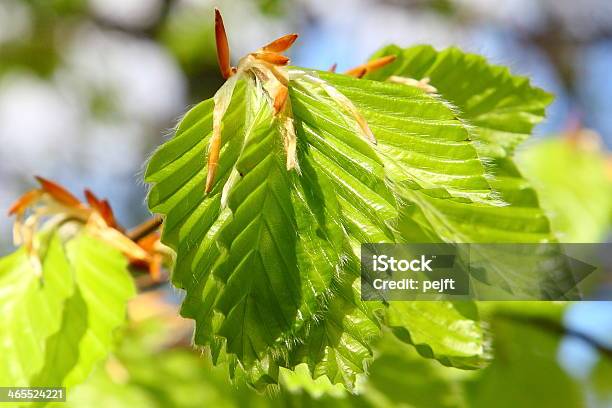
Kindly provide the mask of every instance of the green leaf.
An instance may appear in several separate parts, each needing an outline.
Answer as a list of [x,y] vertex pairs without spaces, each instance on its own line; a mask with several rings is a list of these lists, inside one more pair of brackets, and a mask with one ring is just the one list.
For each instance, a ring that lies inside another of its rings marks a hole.
[[559,365],[557,360],[558,346],[561,339],[561,333],[554,329],[550,330],[549,324],[544,324],[542,319],[526,318],[519,313],[494,316],[491,324],[494,337],[495,358],[492,364],[482,372],[480,376],[468,385],[470,407],[489,407],[494,406],[502,408],[519,406],[529,408],[548,406],[573,408],[585,406],[586,401],[579,384],[572,379]]
[[[196,342],[208,346],[224,342],[229,352],[235,354],[244,365],[250,366],[273,348],[285,348],[293,333],[320,311],[341,261],[344,236],[338,220],[338,210],[330,184],[319,179],[308,160],[301,160],[302,175],[287,172],[280,136],[276,128],[270,126],[271,112],[267,103],[250,87],[247,91],[248,126],[234,127],[240,120],[230,120],[234,114],[243,112],[240,103],[231,105],[224,129],[225,141],[215,187],[211,195],[205,196],[203,186],[183,174],[203,180],[204,141],[208,141],[212,128],[210,117],[212,104],[205,102],[189,113],[177,131],[175,139],[160,149],[149,165],[147,181],[156,181],[149,198],[152,209],[167,214],[163,240],[177,250],[177,262],[173,277],[175,284],[188,290],[182,310],[183,315],[197,319]],[[221,191],[234,168],[239,177],[232,185],[227,208],[221,206]],[[196,163],[187,170],[182,165],[185,157]],[[193,195],[193,204],[175,198]],[[182,186],[174,181],[179,176],[188,183]]]
[[216,300],[216,307],[225,317],[219,328],[219,334],[227,339],[226,349],[248,363],[260,357],[256,350],[265,350],[268,345],[288,341],[287,332],[294,332],[321,310],[321,305],[329,293],[331,282],[342,261],[343,232],[339,224],[339,213],[330,186],[316,180],[316,175],[308,160],[302,160],[302,175],[287,171],[285,167],[286,160],[276,129],[270,126],[271,112],[268,102],[261,98],[254,123],[250,126],[252,133],[245,134],[245,147],[236,165],[237,172],[243,175],[233,188],[229,196],[228,206],[232,214],[220,231],[219,244],[226,249],[222,263],[213,270],[214,276],[226,286]]
[[392,75],[396,75],[416,79],[430,78],[432,84],[443,98],[460,109],[460,116],[476,128],[475,136],[482,144],[487,157],[500,157],[511,156],[516,146],[528,138],[534,126],[544,118],[546,108],[553,100],[552,95],[532,86],[528,78],[512,75],[507,67],[491,65],[483,56],[465,53],[455,47],[439,51],[429,46],[420,46],[404,49],[394,46],[388,46],[376,53],[373,58],[385,55],[397,55],[397,60],[391,65],[366,77],[377,80],[386,80]]
[[471,372],[445,367],[433,360],[424,359],[411,347],[401,342],[391,335],[386,334],[377,345],[377,355],[370,367],[370,375],[361,390],[360,399],[367,401],[369,406],[377,407],[410,406],[427,408],[460,407],[467,407],[465,396],[460,383],[470,376]]
[[112,345],[114,330],[125,321],[127,301],[134,293],[134,286],[123,255],[106,244],[82,234],[63,244],[58,234],[49,236],[41,235],[43,246],[43,277],[36,276],[23,249],[0,261],[0,287],[2,291],[2,312],[6,313],[1,332],[2,345],[5,349],[0,370],[3,386],[72,386],[81,382],[88,376],[94,365],[108,354]]
[[[395,76],[417,79],[429,78],[441,97],[456,105],[457,116],[473,128],[470,135],[481,159],[487,164],[489,182],[504,205],[484,205],[478,202],[469,202],[445,195],[433,189],[413,190],[405,189],[403,196],[408,202],[402,214],[399,230],[405,239],[418,242],[429,241],[498,243],[543,243],[556,241],[546,214],[540,206],[535,191],[522,176],[511,158],[515,147],[527,137],[536,123],[541,120],[551,97],[542,90],[531,86],[528,79],[512,76],[506,68],[489,65],[485,59],[453,48],[438,52],[430,47],[416,47],[403,50],[394,45],[381,50],[376,56],[394,54],[398,57],[394,63],[380,71],[372,74],[372,78],[385,81]],[[516,265],[523,264],[522,255],[508,256],[486,247],[476,247],[479,257],[487,260],[487,276],[512,293],[512,282],[505,284],[514,273]],[[541,281],[558,273],[558,260],[550,259],[549,268],[533,269],[521,277],[528,292]],[[570,271],[561,267],[560,272],[571,278]],[[553,296],[561,298],[567,295],[561,290]],[[462,75],[461,86],[456,85],[458,75]]]
[[[388,46],[376,53],[372,59],[387,55],[397,55],[396,61],[387,67],[368,75],[371,80],[388,81],[392,75],[420,80],[428,77],[441,98],[451,104],[457,117],[469,126],[469,137],[487,171],[487,179],[500,200],[500,204],[462,200],[446,191],[432,188],[416,189],[404,188],[402,195],[406,201],[399,225],[400,234],[404,239],[414,242],[497,242],[538,243],[555,241],[548,219],[539,204],[537,194],[517,168],[512,158],[515,147],[529,137],[534,125],[543,119],[546,107],[553,100],[549,94],[530,85],[528,78],[512,76],[507,68],[490,65],[483,57],[464,53],[455,48],[439,51],[427,46],[402,49],[396,46]],[[483,341],[470,343],[482,335],[476,322],[456,316],[447,322],[435,307],[420,303],[391,305],[389,312],[395,322],[395,332],[406,330],[402,337],[415,345],[424,355],[437,357],[445,364],[480,366],[484,357],[477,352]],[[523,260],[519,254],[513,257],[482,247],[475,247],[475,255],[487,260],[487,276],[503,285]],[[558,263],[548,262],[552,269],[533,270],[520,278],[529,280],[526,287],[535,287],[539,281],[557,271]],[[451,330],[446,340],[439,330],[445,325],[450,328],[465,325],[471,329]],[[439,303],[436,308],[454,308],[451,304]],[[410,311],[411,306],[426,311]],[[444,342],[453,347],[445,347]]]
[[69,241],[66,245],[66,250],[75,279],[75,290],[64,306],[61,328],[47,340],[44,366],[32,380],[32,384],[38,386],[63,386],[70,387],[85,380],[97,362],[105,358],[112,348],[115,330],[125,322],[127,301],[135,295],[135,287],[127,269],[127,263],[123,254],[98,240],[82,234]]
[[366,371],[368,363],[373,357],[372,343],[381,336],[381,322],[376,312],[383,308],[380,302],[361,302],[360,297],[360,283],[359,266],[356,259],[352,259],[346,266],[347,278],[340,285],[339,290],[330,301],[327,309],[305,335],[301,336],[301,343],[292,349],[288,361],[283,363],[291,367],[301,363],[306,363],[315,380],[323,376],[327,377],[334,384],[342,384],[348,389],[353,391],[358,380]]
[[441,97],[456,107],[458,117],[473,128],[470,134],[481,160],[486,163],[489,182],[504,205],[493,206],[470,203],[454,199],[434,191],[407,192],[406,199],[414,203],[414,208],[408,207],[402,219],[402,234],[409,239],[436,238],[449,242],[513,242],[522,243],[555,241],[549,222],[539,205],[536,193],[522,176],[511,158],[515,147],[529,137],[534,126],[544,118],[545,109],[552,99],[551,95],[531,85],[528,79],[511,75],[507,68],[491,65],[481,56],[464,53],[455,48],[437,51],[427,45],[404,49],[390,45],[377,52],[373,58],[392,54],[397,56],[396,62],[367,77],[386,82],[392,75],[416,79],[429,78]]
[[394,334],[400,339],[408,343],[413,344],[421,355],[428,358],[435,358],[445,365],[460,368],[480,368],[484,366],[488,352],[485,348],[485,336],[480,323],[476,307],[472,302],[420,301],[411,302],[391,302],[387,310],[386,325],[393,329]]
[[0,310],[3,317],[0,322],[0,386],[28,386],[33,375],[41,369],[45,361],[45,345],[48,338],[60,328],[64,303],[74,291],[74,284],[72,280],[72,272],[59,238],[54,235],[48,238],[48,246],[42,258],[44,280],[37,277],[28,259],[25,250],[21,249],[7,257],[0,259]]
[[320,376],[313,380],[311,372],[306,364],[300,364],[295,367],[293,371],[284,368],[280,368],[279,383],[283,390],[292,393],[306,391],[312,398],[316,399],[326,395],[339,398],[346,396],[346,390],[341,384],[332,384],[327,376]]
[[[289,355],[289,361],[308,361],[314,375],[325,374],[336,381],[351,382],[371,355],[368,344],[378,331],[378,324],[353,287],[359,275],[348,272],[345,260],[349,252],[357,253],[361,242],[397,242],[395,228],[399,213],[394,189],[406,185],[416,188],[435,188],[464,199],[488,202],[491,192],[484,169],[463,125],[447,105],[414,89],[325,73],[303,73],[290,82],[290,97],[297,135],[299,172],[286,172],[282,138],[273,122],[271,109],[253,84],[239,85],[223,123],[223,145],[216,182],[209,196],[203,192],[205,149],[212,131],[212,101],[204,102],[189,112],[178,128],[175,137],[156,152],[149,164],[145,180],[153,184],[149,198],[150,209],[166,216],[163,241],[178,252],[173,282],[187,292],[182,315],[196,319],[196,343],[213,347],[213,355],[225,348],[248,369],[267,355]],[[375,147],[362,137],[351,109],[328,91],[321,81],[349,98],[379,140]],[[225,187],[229,205],[224,209],[221,200]],[[303,353],[315,341],[321,342],[315,351]],[[364,324],[352,325],[352,319]]]
[[221,407],[262,407],[269,406],[270,400],[248,388],[245,384],[228,382],[224,367],[214,367],[196,351],[181,348],[177,349],[160,349],[158,344],[146,340],[150,337],[157,338],[167,336],[172,326],[162,323],[158,328],[142,327],[137,323],[126,331],[115,353],[104,366],[99,366],[85,382],[72,390],[67,395],[66,407],[87,407],[91,406],[149,408],[180,407],[184,408],[208,406]]
[[612,179],[609,175],[605,155],[599,150],[591,150],[569,140],[551,139],[533,145],[519,153],[518,159],[526,175],[538,189],[544,207],[549,215],[555,231],[562,242],[599,242],[604,239],[612,224]]

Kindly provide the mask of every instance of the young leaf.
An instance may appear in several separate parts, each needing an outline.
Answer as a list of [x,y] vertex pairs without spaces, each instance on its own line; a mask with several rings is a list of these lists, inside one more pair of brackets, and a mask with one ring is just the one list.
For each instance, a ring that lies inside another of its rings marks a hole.
[[[454,48],[438,52],[427,46],[402,49],[396,46],[388,46],[373,55],[373,60],[385,55],[396,55],[394,63],[365,77],[381,81],[407,83],[401,78],[410,80],[413,89],[438,93],[437,97],[447,100],[454,105],[457,117],[468,125],[470,137],[487,169],[487,179],[504,205],[488,205],[482,202],[468,202],[433,188],[403,189],[403,198],[407,200],[398,225],[402,238],[414,242],[553,242],[555,238],[551,231],[550,224],[539,204],[536,193],[522,176],[512,160],[514,148],[529,136],[534,125],[543,119],[546,107],[553,97],[539,89],[531,86],[527,78],[512,76],[506,67],[491,66],[483,57],[464,53]],[[506,257],[502,259],[494,252],[477,254],[488,259],[488,273],[503,284],[509,280],[516,264],[522,261],[520,254],[514,259]],[[421,328],[418,320],[393,311],[396,307],[409,308],[410,304],[390,304],[389,313],[397,322],[404,320],[404,328],[417,336],[437,332],[429,323],[437,320],[427,320]],[[423,350],[432,349],[428,354],[443,356],[448,352],[433,335],[419,347]],[[534,284],[554,271],[541,269],[520,278],[532,280]],[[465,357],[461,346],[450,352]],[[448,364],[448,359],[442,356],[442,361]],[[486,250],[477,246],[479,253]],[[549,262],[555,269],[557,263]],[[425,304],[414,305],[427,308]],[[465,333],[458,331],[460,337]]]
[[[333,74],[301,72],[289,84],[293,117],[297,134],[297,150],[300,172],[287,172],[281,136],[273,122],[272,113],[255,86],[249,83],[239,86],[237,92],[247,92],[247,98],[234,97],[224,120],[223,143],[216,180],[209,195],[205,195],[202,185],[206,172],[203,163],[204,147],[212,132],[212,104],[206,101],[188,114],[177,130],[175,138],[159,149],[149,164],[146,180],[153,184],[149,201],[152,210],[167,215],[163,241],[178,251],[173,281],[188,291],[182,313],[197,320],[196,342],[211,346],[225,338],[227,350],[248,366],[272,349],[282,349],[287,342],[308,342],[309,328],[299,330],[319,314],[325,316],[326,300],[337,285],[334,276],[343,274],[342,262],[349,240],[355,251],[361,242],[395,242],[394,224],[399,216],[392,186],[419,183],[448,190],[460,196],[486,201],[491,191],[485,178],[485,171],[461,124],[444,104],[409,88],[358,80]],[[375,148],[361,133],[364,129],[355,112],[364,115],[372,132],[379,137]],[[397,154],[400,148],[405,148],[396,166],[387,171],[385,159]],[[417,109],[422,118],[405,116],[411,110]],[[222,204],[224,194],[228,196],[226,209]],[[449,157],[466,159],[463,164]],[[342,322],[345,307],[339,307]],[[380,107],[381,100],[387,100],[387,105]]]
[[287,341],[287,333],[294,331],[320,311],[322,302],[328,294],[331,282],[340,267],[342,255],[343,233],[338,220],[338,211],[335,207],[331,188],[316,180],[307,160],[303,161],[302,177],[287,171],[279,133],[269,124],[273,113],[265,100],[253,92],[247,101],[253,101],[247,109],[255,109],[253,124],[249,122],[242,153],[235,166],[241,176],[229,193],[228,206],[232,213],[220,230],[218,242],[224,251],[222,260],[213,268],[213,277],[225,286],[216,299],[216,309],[225,316],[219,328],[219,335],[227,339],[226,346],[229,352],[235,354],[248,365],[260,357],[263,350],[275,343]]
[[469,376],[471,372],[445,367],[432,360],[423,359],[412,347],[401,342],[393,336],[387,333],[376,345],[377,354],[375,359],[369,367],[370,375],[363,385],[359,398],[367,402],[371,407],[411,406],[429,408],[449,408],[468,407],[460,381]]
[[96,363],[107,355],[111,347],[114,330],[125,320],[127,300],[134,294],[133,282],[127,271],[127,263],[123,255],[106,244],[83,234],[71,239],[64,245],[57,234],[47,236],[42,233],[39,237],[46,247],[42,254],[42,276],[37,276],[23,248],[0,262],[0,286],[7,289],[1,303],[2,309],[6,314],[1,332],[3,347],[7,347],[0,368],[1,377],[7,386],[73,386],[83,381]]
[[49,338],[46,343],[44,366],[31,381],[33,386],[63,386],[70,387],[84,381],[96,364],[107,356],[113,344],[115,330],[125,321],[127,302],[135,293],[133,281],[127,270],[127,262],[121,253],[100,241],[83,234],[70,240],[66,245],[66,251],[75,281],[74,293],[65,301],[61,327],[58,332]]
[[385,324],[390,327],[398,338],[408,343],[413,344],[422,356],[429,358],[435,358],[445,365],[460,368],[480,368],[486,363],[488,355],[485,345],[485,335],[480,323],[476,307],[472,302],[421,301],[413,302],[390,302],[387,312]]
[[439,51],[430,46],[419,46],[405,49],[392,45],[379,50],[371,59],[375,59],[385,55],[396,55],[396,61],[391,65],[368,75],[367,78],[386,81],[392,76],[419,80],[429,77],[429,82],[443,98],[459,108],[461,117],[475,127],[477,140],[482,143],[482,152],[487,152],[486,157],[511,157],[515,147],[528,138],[534,126],[543,119],[547,107],[553,100],[553,96],[531,85],[528,78],[512,75],[507,67],[491,65],[483,56],[465,53],[455,47]]
[[[552,97],[539,89],[531,86],[528,79],[511,75],[506,68],[489,65],[483,58],[453,49],[437,52],[430,47],[418,47],[402,50],[393,45],[380,51],[375,57],[389,53],[397,55],[395,63],[372,75],[380,80],[392,80],[398,78],[428,79],[429,83],[445,98],[456,104],[459,117],[474,127],[472,132],[480,157],[486,161],[491,185],[507,205],[498,207],[465,202],[441,195],[433,190],[405,191],[405,198],[411,203],[402,214],[401,233],[406,239],[427,240],[439,239],[449,242],[509,242],[530,243],[555,242],[556,238],[552,232],[548,218],[540,207],[536,193],[522,176],[512,160],[513,148],[528,136],[534,125],[543,118],[545,108]],[[502,258],[496,253],[480,248],[481,256],[493,260],[488,264],[489,274],[503,285],[513,273],[515,264],[523,261],[519,255],[516,259]],[[556,270],[534,270],[524,277],[533,281],[533,285],[557,271]],[[460,87],[448,79],[459,73],[465,76]],[[566,295],[562,290],[554,296],[562,298]],[[558,262],[547,262],[552,267],[557,268]],[[568,273],[561,266],[561,273]]]
[[48,240],[47,248],[42,258],[43,272],[43,281],[37,276],[24,249],[0,260],[0,310],[3,317],[0,322],[0,386],[29,386],[31,377],[43,366],[45,359],[45,345],[48,338],[60,329],[64,302],[74,293],[74,285],[70,266],[60,240],[56,235],[40,239]]
[[[554,228],[563,242],[599,242],[604,239],[612,224],[612,174],[607,174],[608,163],[604,153],[595,148],[588,146],[589,141],[573,142],[568,135],[565,139],[548,140],[532,145],[520,153],[518,158],[526,175],[539,190],[543,207],[547,210]],[[577,138],[583,137],[588,139],[588,130],[578,131]]]
[[[302,177],[286,170],[281,138],[276,128],[270,126],[272,118],[269,106],[249,88],[248,126],[230,127],[241,119],[230,122],[224,129],[226,147],[221,152],[217,180],[210,195],[205,195],[201,184],[194,183],[194,207],[185,209],[185,201],[172,208],[172,201],[190,187],[177,185],[177,192],[163,193],[163,189],[175,175],[167,171],[171,167],[178,168],[178,162],[156,166],[178,150],[172,151],[177,142],[162,148],[153,158],[147,174],[147,181],[157,181],[151,192],[149,201],[154,211],[167,211],[164,238],[177,252],[177,263],[173,278],[174,282],[188,291],[182,311],[184,315],[195,317],[197,322],[196,341],[210,345],[222,338],[227,339],[227,348],[249,367],[272,347],[284,348],[291,334],[319,311],[341,262],[343,237],[330,185],[318,180],[307,160],[302,163]],[[200,121],[195,130],[182,131],[192,115],[198,115],[197,109],[211,108],[210,104],[204,103],[186,117],[174,140],[180,142],[195,133],[210,138],[212,131],[211,121]],[[228,194],[227,207],[223,209],[221,202],[224,188],[233,170],[239,175]],[[192,176],[203,175],[203,146],[199,156],[201,168],[190,168]],[[181,157],[192,156],[198,145],[186,145],[189,153],[179,152]],[[235,103],[229,109],[225,121],[236,113]]]
[[[548,220],[539,205],[536,193],[521,175],[512,160],[515,147],[529,137],[533,127],[543,119],[547,105],[552,101],[552,95],[532,86],[527,78],[514,76],[504,67],[491,65],[481,56],[464,53],[454,47],[440,52],[426,45],[405,49],[389,45],[377,52],[372,59],[385,55],[397,55],[394,63],[366,77],[384,82],[395,78],[428,79],[440,96],[456,107],[458,117],[472,128],[470,135],[474,140],[479,156],[487,165],[489,182],[505,205],[496,207],[477,205],[449,198],[434,190],[423,190],[421,194],[409,191],[406,198],[414,204],[415,208],[408,208],[403,217],[404,226],[414,226],[418,228],[404,228],[403,235],[420,236],[436,236],[448,242],[535,242],[555,241]],[[431,211],[421,211],[424,207]]]
[[[187,292],[181,313],[196,320],[196,343],[211,347],[213,355],[233,354],[247,372],[272,372],[275,365],[307,362],[315,376],[320,373],[349,386],[371,356],[369,341],[379,334],[378,323],[371,310],[360,301],[355,286],[359,275],[351,272],[351,259],[358,255],[360,242],[407,242],[422,231],[432,240],[462,238],[461,230],[434,199],[482,206],[490,223],[500,203],[487,180],[491,177],[471,139],[471,133],[450,105],[415,88],[287,67],[287,58],[279,54],[267,55],[265,48],[242,59],[236,69],[229,67],[221,19],[217,12],[218,41],[221,45],[220,61],[228,80],[212,101],[204,102],[187,114],[173,138],[153,155],[144,179],[153,185],[148,199],[151,210],[166,216],[163,241],[178,252],[173,282]],[[203,162],[208,144],[208,166]]]
[[346,268],[347,276],[343,281],[338,283],[339,289],[329,303],[328,308],[322,315],[320,319],[311,326],[309,331],[301,336],[301,343],[292,349],[287,362],[281,361],[281,365],[292,367],[300,363],[306,363],[315,380],[323,376],[329,379],[332,384],[342,384],[349,390],[354,391],[359,376],[363,376],[373,355],[372,343],[381,336],[381,322],[376,313],[384,306],[378,302],[362,302],[360,298],[360,269],[356,259],[352,259],[347,264]]

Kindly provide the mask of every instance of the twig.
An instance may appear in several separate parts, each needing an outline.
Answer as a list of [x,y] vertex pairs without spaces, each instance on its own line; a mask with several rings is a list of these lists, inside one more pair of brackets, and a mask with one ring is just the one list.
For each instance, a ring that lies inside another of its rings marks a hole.
[[157,215],[152,218],[146,221],[128,232],[127,235],[130,239],[136,242],[137,241],[156,231],[162,224],[164,219]]
[[525,323],[538,328],[553,332],[558,335],[563,335],[573,337],[583,341],[598,351],[603,356],[612,359],[612,348],[596,339],[580,331],[569,328],[560,323],[550,319],[539,317],[520,317],[507,314],[501,314],[499,317],[521,323]]

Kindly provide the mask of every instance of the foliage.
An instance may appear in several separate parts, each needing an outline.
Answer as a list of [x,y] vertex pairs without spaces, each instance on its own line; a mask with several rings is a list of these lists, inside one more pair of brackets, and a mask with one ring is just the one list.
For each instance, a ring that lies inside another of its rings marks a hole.
[[227,384],[225,366],[213,366],[209,358],[184,348],[160,349],[161,339],[171,336],[167,320],[158,317],[144,322],[130,324],[116,353],[83,384],[69,394],[68,406],[148,406],[198,406],[203,403],[232,407],[248,406],[331,407],[380,407],[411,406],[439,408],[443,407],[546,406],[552,401],[559,407],[579,407],[592,397],[589,390],[593,390],[602,407],[611,395],[607,374],[609,359],[603,358],[585,385],[565,373],[557,362],[557,346],[562,337],[559,331],[551,330],[550,325],[561,328],[559,308],[541,303],[531,303],[531,312],[525,315],[519,307],[496,307],[489,317],[495,337],[496,360],[488,368],[478,371],[469,371],[446,367],[431,359],[423,359],[416,350],[387,332],[376,344],[376,356],[369,368],[369,376],[360,384],[358,395],[348,393],[340,386],[331,384],[325,376],[313,380],[306,365],[300,365],[293,371],[281,369],[281,389],[265,397],[247,387],[239,380],[232,385]]
[[427,45],[403,50],[394,45],[383,49],[373,57],[391,54],[398,55],[397,60],[389,66],[367,76],[374,79],[387,81],[399,78],[429,79],[431,84],[442,97],[451,103],[459,110],[458,115],[469,127],[474,146],[487,169],[491,187],[507,205],[500,208],[491,208],[447,201],[438,206],[442,212],[437,219],[432,216],[428,217],[435,232],[444,231],[446,223],[450,242],[541,242],[554,239],[548,221],[539,206],[536,193],[519,171],[513,161],[513,153],[516,147],[529,136],[534,126],[543,119],[546,107],[552,100],[552,96],[530,85],[529,79],[511,75],[507,68],[489,65],[483,57],[471,54],[466,54],[455,48],[438,52]]
[[[549,405],[561,407],[575,407],[583,405],[583,397],[578,386],[556,361],[557,347],[560,337],[554,333],[550,333],[528,323],[511,323],[502,317],[494,320],[493,330],[496,335],[496,342],[494,346],[496,357],[490,367],[484,370],[471,396],[473,406],[482,407],[496,406],[503,407],[513,407],[517,406],[534,407]],[[552,392],[541,390],[557,390]]]
[[[213,355],[228,353],[251,377],[252,382],[277,382],[278,366],[291,368],[306,361],[314,378],[324,376],[351,389],[372,356],[371,341],[381,336],[381,324],[389,324],[402,339],[416,345],[422,355],[459,367],[479,367],[486,359],[485,343],[476,312],[462,314],[473,306],[433,303],[376,305],[359,301],[357,257],[359,242],[462,242],[485,241],[536,242],[555,239],[533,191],[516,170],[511,158],[514,147],[527,136],[550,100],[549,95],[477,57],[449,50],[434,65],[442,72],[430,81],[442,94],[436,97],[416,87],[347,77],[330,73],[301,71],[289,78],[289,97],[297,138],[297,171],[285,171],[288,152],[284,146],[282,129],[270,124],[277,120],[258,81],[241,79],[222,122],[223,144],[215,183],[208,195],[201,187],[208,174],[201,160],[214,133],[214,107],[222,98],[202,102],[188,113],[178,127],[174,138],[159,148],[147,166],[146,181],[153,184],[149,197],[150,210],[165,215],[164,242],[178,253],[172,282],[187,291],[181,314],[196,320],[195,343],[211,348]],[[468,71],[461,94],[449,92],[448,98],[459,106],[443,100],[454,81],[442,82],[446,72],[465,65],[491,74],[488,82]],[[427,49],[390,50],[401,57],[372,78],[411,75],[411,56]],[[363,124],[353,111],[358,111],[377,140],[375,146],[363,137]],[[457,58],[469,59],[469,64],[457,63]]]
[[[68,261],[56,237],[51,237],[48,248],[43,259],[44,286],[37,280],[33,270],[30,266],[24,250],[2,259],[0,264],[2,295],[2,314],[7,317],[2,320],[1,341],[3,358],[1,369],[3,386],[20,385],[28,385],[32,377],[43,367],[45,360],[44,347],[47,338],[59,330],[62,319],[62,305],[74,291]],[[30,341],[24,341],[23,333],[30,333]],[[37,315],[42,310],[47,313]],[[29,329],[23,325],[31,325]]]
[[[171,331],[170,325],[152,333],[125,323],[127,302],[136,292],[131,274],[143,261],[158,284],[163,250],[156,233],[132,234],[117,225],[108,203],[87,192],[88,207],[59,187],[40,179],[43,188],[25,194],[11,210],[24,245],[16,253],[0,260],[0,309],[6,318],[0,323],[0,386],[77,386],[69,406],[264,406],[404,406],[435,407],[544,406],[582,406],[586,398],[582,387],[556,363],[557,346],[566,330],[560,319],[564,304],[484,305],[471,302],[367,302],[360,299],[360,245],[368,242],[407,243],[556,242],[558,237],[574,240],[596,239],[610,222],[610,180],[605,178],[605,160],[592,152],[573,150],[557,142],[530,149],[522,156],[530,179],[545,192],[543,209],[533,187],[514,161],[515,151],[542,119],[553,97],[502,67],[490,65],[484,58],[452,49],[384,47],[353,76],[286,66],[288,59],[281,54],[296,40],[290,34],[248,55],[234,68],[222,63],[223,45],[217,36],[222,73],[229,78],[215,96],[194,106],[180,121],[172,138],[158,148],[147,164],[144,180],[151,186],[147,201],[150,211],[163,217],[162,242],[173,250],[172,285],[185,291],[180,313],[195,322],[194,344],[203,349],[202,357],[188,349],[148,344],[145,340]],[[484,273],[500,281],[510,281],[520,254],[508,260],[488,251],[482,255],[492,260]],[[610,363],[604,358],[588,384],[603,401],[609,397],[609,387],[601,384]],[[535,286],[556,265],[546,262],[522,278]],[[577,226],[569,219],[579,211],[592,222]],[[35,229],[39,216],[54,216],[39,232]],[[42,200],[30,218],[23,218],[27,207]],[[113,353],[115,330],[121,328],[121,341]],[[557,167],[541,164],[552,156],[559,159]],[[597,198],[585,204],[583,199],[595,192]],[[167,41],[181,45],[182,41],[169,35]],[[555,269],[559,280],[569,271]],[[572,178],[564,171],[572,161]],[[265,397],[252,388],[272,394]]]
[[537,186],[543,201],[543,206],[547,209],[554,227],[563,242],[598,242],[604,239],[612,223],[612,174],[610,170],[610,161],[600,149],[598,137],[587,130],[571,131],[565,138],[548,140],[533,145],[521,152],[520,157],[522,167]]
[[82,382],[98,361],[105,358],[113,342],[113,330],[124,322],[126,302],[134,294],[134,287],[123,256],[111,247],[84,234],[79,235],[64,243],[56,233],[46,237],[47,247],[43,256],[43,279],[38,277],[23,249],[4,259],[0,263],[0,285],[3,289],[1,303],[4,317],[0,333],[3,355],[0,378],[3,386],[70,386]]
[[257,406],[266,406],[266,399],[245,386],[235,387],[225,380],[226,374],[221,367],[214,367],[194,351],[182,348],[160,352],[157,345],[147,341],[148,337],[164,337],[168,334],[160,331],[171,329],[163,323],[150,322],[131,325],[123,335],[123,339],[113,356],[105,365],[99,366],[89,379],[69,396],[67,405],[73,407],[91,406],[120,407],[129,405],[135,408],[142,407],[166,407],[170,406],[185,407],[216,406],[224,407]]

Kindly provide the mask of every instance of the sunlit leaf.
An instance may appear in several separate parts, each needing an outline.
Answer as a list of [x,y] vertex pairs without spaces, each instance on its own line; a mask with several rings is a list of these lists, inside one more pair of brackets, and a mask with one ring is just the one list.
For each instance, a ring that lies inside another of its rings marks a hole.
[[134,294],[134,286],[127,269],[127,262],[123,255],[102,242],[84,235],[69,239],[65,245],[58,236],[41,234],[41,238],[46,245],[43,254],[43,274],[39,278],[30,266],[30,262],[23,249],[0,261],[2,296],[2,310],[6,315],[1,333],[4,350],[1,368],[3,384],[7,386],[72,386],[84,380],[97,362],[105,358],[112,346],[114,330],[125,321],[127,300]]
[[543,207],[547,210],[554,228],[562,242],[600,242],[609,231],[612,224],[612,177],[609,172],[605,156],[597,147],[580,146],[580,142],[574,143],[568,138],[542,141],[520,152],[519,159],[526,175],[538,189]]
[[390,45],[376,53],[373,58],[390,54],[397,55],[396,62],[367,77],[386,82],[393,76],[417,79],[428,78],[441,97],[455,106],[458,117],[471,127],[470,135],[481,159],[486,165],[489,182],[504,205],[494,207],[462,202],[431,190],[424,190],[420,193],[408,192],[407,199],[416,204],[405,212],[403,234],[413,238],[440,238],[449,242],[545,242],[554,240],[548,219],[540,207],[536,193],[514,164],[512,157],[516,146],[528,138],[534,126],[544,118],[545,110],[552,99],[551,95],[531,85],[529,79],[512,75],[507,68],[490,64],[481,56],[465,53],[455,48],[437,51],[427,45],[405,49]]
[[48,245],[42,259],[44,281],[37,277],[24,250],[20,250],[10,256],[0,259],[0,309],[3,317],[0,323],[0,386],[28,386],[32,376],[44,366],[46,343],[48,338],[59,330],[61,326],[64,303],[74,292],[71,267],[62,247],[60,239],[56,236],[47,237]]
[[[279,364],[308,362],[315,376],[324,375],[349,385],[364,368],[372,353],[368,343],[377,336],[378,324],[369,306],[363,305],[353,287],[360,274],[350,272],[345,259],[357,255],[360,242],[398,242],[395,230],[401,206],[393,189],[432,187],[463,199],[489,203],[491,192],[484,169],[463,125],[445,104],[414,89],[324,73],[302,72],[290,84],[290,98],[297,136],[298,171],[286,171],[282,139],[268,104],[252,84],[240,84],[225,117],[219,167],[210,195],[204,193],[206,146],[212,132],[212,102],[207,101],[194,108],[179,125],[175,137],[159,149],[149,163],[146,180],[153,184],[149,198],[150,209],[166,216],[163,240],[177,251],[177,263],[173,276],[174,283],[188,292],[181,312],[196,320],[196,343],[219,349],[224,347],[248,368],[269,353],[280,355]],[[362,115],[378,141],[375,147],[363,135],[364,127],[357,115]],[[221,203],[227,195],[228,206]]]
[[63,311],[62,324],[58,332],[47,340],[45,352],[45,364],[33,379],[31,384],[39,386],[71,386],[80,383],[89,375],[95,364],[107,356],[113,345],[114,331],[125,321],[127,302],[134,294],[135,290],[133,282],[127,270],[127,262],[121,254],[109,246],[84,234],[69,241],[66,246],[66,252],[70,261],[75,281],[74,293],[65,302]]
[[387,314],[386,325],[392,328],[396,336],[406,342],[413,344],[422,356],[439,359],[445,365],[463,368],[481,368],[486,361],[485,335],[480,323],[476,307],[472,302],[415,301],[411,302],[390,302]]

